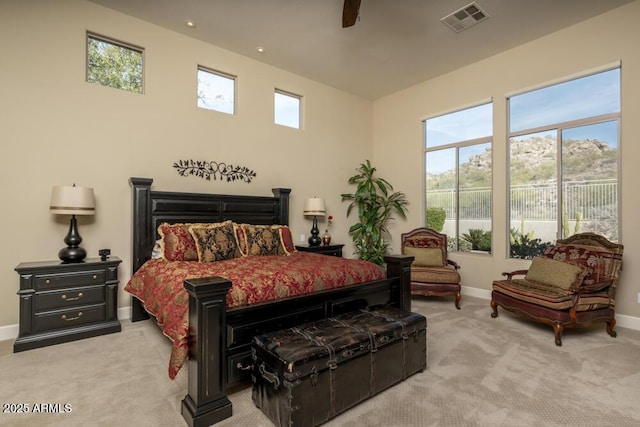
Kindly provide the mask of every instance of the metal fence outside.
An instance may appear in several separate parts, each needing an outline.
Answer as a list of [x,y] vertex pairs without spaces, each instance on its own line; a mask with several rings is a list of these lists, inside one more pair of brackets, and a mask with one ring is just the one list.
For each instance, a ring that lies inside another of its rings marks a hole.
[[[562,188],[563,212],[569,220],[575,220],[579,217],[583,220],[594,220],[610,218],[611,214],[617,212],[618,200],[618,183],[616,179],[607,180],[579,181],[563,183]],[[542,184],[518,185],[510,188],[511,214],[511,220],[518,220],[523,219],[541,221],[557,221],[558,212],[557,205],[559,198],[557,194],[558,189],[555,182],[549,182]],[[459,193],[459,219],[466,220],[491,219],[491,188],[461,189]],[[427,207],[440,207],[445,209],[447,219],[456,218],[456,193],[454,189],[429,190],[426,195]]]

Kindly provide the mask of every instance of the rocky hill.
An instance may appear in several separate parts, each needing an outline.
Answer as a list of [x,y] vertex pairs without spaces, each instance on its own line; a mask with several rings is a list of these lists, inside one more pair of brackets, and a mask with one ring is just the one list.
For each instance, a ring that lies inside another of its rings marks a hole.
[[[607,143],[594,138],[584,140],[563,140],[563,175],[573,181],[613,178],[617,178],[617,150],[613,148]],[[513,184],[536,183],[543,183],[555,178],[557,170],[556,160],[557,156],[557,144],[555,138],[548,136],[536,136],[512,143],[511,158],[511,174],[510,178]],[[491,151],[486,151],[471,157],[468,162],[461,165],[461,176],[465,178],[464,184],[468,187],[479,187],[489,185],[492,160]],[[429,188],[449,188],[455,177],[454,171],[448,171],[440,174],[428,174]]]

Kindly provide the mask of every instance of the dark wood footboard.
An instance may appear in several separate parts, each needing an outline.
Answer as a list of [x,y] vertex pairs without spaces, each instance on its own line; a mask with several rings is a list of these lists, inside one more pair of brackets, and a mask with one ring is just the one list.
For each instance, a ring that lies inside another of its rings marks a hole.
[[314,294],[229,310],[225,307],[226,295],[232,283],[220,277],[186,280],[184,285],[190,296],[189,308],[190,336],[190,355],[188,363],[188,393],[182,402],[182,414],[190,426],[208,426],[232,415],[232,406],[226,394],[227,388],[240,382],[248,380],[251,360],[251,340],[254,335],[272,331],[362,308],[383,305],[392,305],[410,311],[410,268],[413,256],[396,255],[386,257],[388,275],[387,279]]

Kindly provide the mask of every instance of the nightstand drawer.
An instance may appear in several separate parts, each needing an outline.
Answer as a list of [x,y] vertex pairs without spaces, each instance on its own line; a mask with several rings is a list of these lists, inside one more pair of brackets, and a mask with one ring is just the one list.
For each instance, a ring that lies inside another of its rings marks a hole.
[[77,272],[56,274],[48,274],[36,276],[35,285],[35,289],[42,290],[64,287],[98,284],[105,284],[105,272],[103,268],[102,270],[93,270]]
[[99,304],[105,302],[105,290],[104,286],[93,286],[91,287],[80,287],[68,289],[64,289],[50,292],[42,292],[34,295],[34,309],[36,313],[48,310],[57,309],[64,309],[77,306]]
[[34,333],[57,329],[68,328],[105,320],[105,304],[90,306],[83,306],[73,309],[44,312],[35,314],[34,319],[35,326]]

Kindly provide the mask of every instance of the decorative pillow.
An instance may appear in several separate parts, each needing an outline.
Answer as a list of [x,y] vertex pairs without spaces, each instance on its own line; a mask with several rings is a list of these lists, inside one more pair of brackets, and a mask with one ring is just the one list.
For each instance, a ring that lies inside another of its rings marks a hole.
[[601,248],[575,245],[557,245],[546,249],[544,255],[555,260],[585,267],[587,270],[587,274],[585,278],[585,283],[590,284],[602,282],[610,278],[607,275],[607,270],[613,257],[612,253]]
[[525,277],[525,279],[568,290],[576,289],[581,285],[588,271],[585,267],[578,265],[560,261],[545,257],[535,257]]
[[444,265],[443,253],[441,248],[414,247],[410,247],[404,246],[404,254],[414,256],[414,260],[413,265],[417,266],[426,267],[443,267]]
[[285,250],[288,254],[296,251],[291,231],[288,226],[273,226],[279,228],[281,240]]
[[198,261],[198,254],[195,241],[189,231],[189,227],[202,224],[179,223],[173,224],[163,223],[158,226],[158,233],[161,237],[161,247],[162,257],[168,261]]
[[242,257],[239,247],[233,225],[232,221],[226,221],[222,223],[196,226],[189,227],[189,230],[195,242],[197,248],[198,258],[199,262],[211,262]]
[[247,256],[247,243],[246,238],[242,224],[233,223],[233,225],[239,247],[240,253],[241,251],[242,256]]
[[241,225],[245,240],[246,255],[250,256],[273,255],[286,255],[289,253],[286,249],[282,239],[281,230],[284,226],[255,225],[243,224]]

